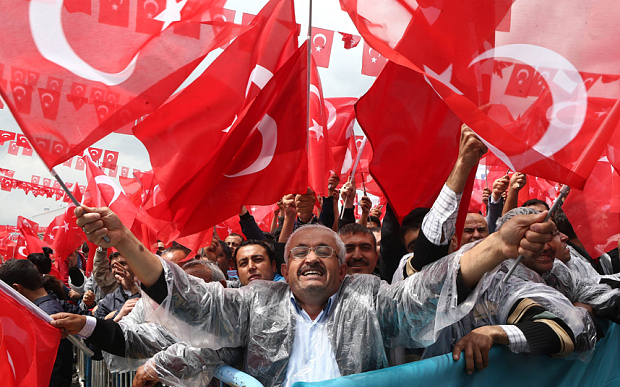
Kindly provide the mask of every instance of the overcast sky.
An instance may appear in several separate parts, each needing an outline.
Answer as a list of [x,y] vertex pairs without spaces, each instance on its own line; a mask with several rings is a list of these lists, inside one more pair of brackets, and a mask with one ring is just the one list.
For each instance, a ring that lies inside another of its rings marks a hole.
[[[329,68],[319,68],[325,97],[358,97],[364,94],[376,78],[361,75],[362,43],[350,50],[344,50],[341,37],[337,32],[334,37]],[[15,225],[18,214],[27,218],[42,213],[46,207],[53,210],[65,205],[54,200],[41,197],[36,198],[30,193],[26,196],[22,190],[14,190],[10,192],[0,191],[0,224]],[[118,159],[118,165],[149,171],[150,165],[147,152],[143,145],[133,136],[111,134],[92,146],[121,152]],[[340,32],[357,33],[355,27],[345,12],[341,10],[338,0],[314,0],[313,5],[313,26]],[[16,179],[29,181],[34,174],[46,179],[52,176],[36,154],[31,157],[21,155],[21,149],[18,156],[9,155],[7,151],[9,146],[8,142],[0,147],[0,168],[14,170]],[[226,8],[238,11],[235,21],[241,23],[241,12],[257,14],[267,0],[228,0]],[[300,41],[304,40],[307,33],[309,0],[295,0],[297,22],[303,26]],[[56,167],[59,174],[65,181],[86,184],[85,172],[60,165]],[[0,112],[0,129],[18,133],[22,133],[6,106]],[[218,50],[208,57],[203,67],[207,66],[222,50]],[[355,131],[360,132],[359,127]]]

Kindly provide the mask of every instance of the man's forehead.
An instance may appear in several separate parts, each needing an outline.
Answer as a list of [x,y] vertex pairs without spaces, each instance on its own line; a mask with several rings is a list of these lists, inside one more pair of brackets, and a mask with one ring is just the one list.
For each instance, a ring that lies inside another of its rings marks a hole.
[[300,230],[293,235],[291,242],[291,247],[304,246],[308,246],[310,247],[324,245],[330,246],[335,248],[336,244],[335,240],[335,236],[329,229],[313,228],[315,227],[304,230],[305,229]]
[[357,243],[365,242],[371,244],[373,243],[372,236],[374,236],[369,234],[363,233],[356,233],[354,234],[350,234],[340,235],[340,237],[345,244],[350,243],[356,242]]
[[261,255],[266,256],[267,252],[263,246],[257,245],[247,245],[245,246],[239,247],[237,250],[237,259],[241,258],[242,257],[249,257],[260,254]]
[[482,215],[478,214],[468,213],[465,222],[465,224],[472,225],[482,225],[486,226],[486,221],[484,217]]

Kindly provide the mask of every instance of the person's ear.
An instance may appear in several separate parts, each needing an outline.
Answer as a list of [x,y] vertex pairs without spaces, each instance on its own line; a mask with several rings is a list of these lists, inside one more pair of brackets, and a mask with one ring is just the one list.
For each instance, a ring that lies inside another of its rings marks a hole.
[[281,267],[281,271],[283,276],[286,280],[287,284],[289,281],[289,275],[288,268],[286,264],[282,264]]
[[12,286],[12,288],[18,292],[18,293],[22,294],[22,287],[21,285],[17,283],[13,283]]
[[275,260],[270,262],[272,263],[271,264],[273,272],[276,273],[277,271],[277,265]]

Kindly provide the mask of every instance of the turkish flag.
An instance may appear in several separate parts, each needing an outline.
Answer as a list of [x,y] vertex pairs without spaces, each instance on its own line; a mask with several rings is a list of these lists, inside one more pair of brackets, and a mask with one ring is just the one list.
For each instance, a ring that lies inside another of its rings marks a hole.
[[121,171],[120,176],[123,177],[128,177],[129,169],[128,167],[121,167]]
[[13,183],[13,179],[12,179],[8,177],[0,177],[0,182],[1,186],[0,188],[4,191],[6,191],[11,192],[13,187],[12,188]]
[[[13,31],[13,38],[0,42],[0,61],[11,68],[11,81],[5,86],[0,87],[0,94],[18,121],[22,130],[46,165],[51,167],[81,153],[88,147],[106,135],[133,123],[142,116],[151,113],[170,97],[201,62],[210,51],[230,41],[248,28],[214,19],[214,11],[220,11],[225,0],[208,0],[168,1],[153,18],[163,22],[164,31],[152,29],[150,34],[136,31],[130,24],[130,4],[138,5],[127,0],[94,0],[91,7],[99,13],[96,18],[81,12],[69,13],[60,1],[10,2],[6,1],[0,20],[0,26],[6,31]],[[200,40],[175,34],[170,26],[187,24],[189,20],[203,30]],[[55,153],[52,147],[45,149],[38,147],[39,139],[62,145],[62,154]],[[39,79],[49,81],[38,95],[41,103],[32,103],[34,89],[41,87]],[[105,99],[87,100],[96,90],[104,90]],[[52,87],[52,80],[61,80],[72,87]],[[217,32],[210,24],[218,25]]]
[[[226,136],[232,125],[285,61],[291,56],[297,45],[297,26],[295,22],[293,4],[290,0],[271,0],[253,20],[250,29],[239,37],[193,82],[168,103],[148,116],[133,129],[134,133],[143,143],[149,152],[150,160],[163,192],[167,198],[187,182],[187,176],[200,174],[204,164],[197,159],[194,151],[196,143],[205,144],[206,148],[200,154],[209,159],[210,155]],[[169,155],[171,151],[177,156],[171,161]],[[205,87],[209,87],[210,93],[204,94]],[[177,172],[183,169],[185,177]]]
[[266,232],[270,232],[271,224],[274,216],[274,210],[277,205],[270,205],[268,206],[248,206],[249,213],[253,216],[260,229]]
[[310,125],[308,129],[308,184],[315,192],[323,196],[327,196],[328,189],[327,182],[333,171],[335,165],[331,149],[331,144],[329,140],[329,132],[327,128],[328,113],[325,107],[321,83],[317,67],[314,63],[314,57],[311,63],[310,107]]
[[34,174],[31,178],[31,183],[35,184],[39,184],[40,180],[40,177],[35,175]]
[[362,67],[361,74],[376,77],[379,75],[387,63],[388,59],[382,56],[380,53],[369,46],[365,40],[363,45],[362,62]]
[[351,34],[347,33],[340,32],[338,33],[342,35],[342,40],[344,43],[344,47],[345,49],[349,49],[353,48],[357,46],[361,40],[361,36]]
[[240,235],[243,235],[241,227],[239,223],[239,217],[240,216],[236,215],[216,225],[216,229],[218,236],[221,240],[225,240],[226,237],[232,233],[236,233]]
[[72,157],[71,159],[69,159],[62,164],[63,166],[67,166],[67,167],[71,168],[73,159]]
[[194,164],[200,164],[199,172],[193,175],[186,175],[184,184],[166,188],[161,178],[157,176],[167,201],[149,210],[150,214],[159,219],[173,221],[182,235],[190,235],[204,230],[236,214],[243,203],[272,204],[286,193],[305,192],[307,188],[307,160],[306,149],[307,135],[306,124],[307,62],[306,57],[307,45],[303,45],[280,69],[266,85],[246,111],[237,120],[223,141],[213,150],[201,152],[206,157],[201,161],[194,155]]
[[137,208],[131,203],[121,189],[90,160],[87,155],[82,158],[87,165],[86,172],[88,183],[84,197],[84,204],[88,206],[104,207],[108,207],[117,214],[121,221],[126,227],[131,228],[137,212]]
[[85,163],[82,158],[77,157],[75,168],[77,170],[83,171],[85,167]]
[[118,161],[119,152],[114,151],[106,150],[101,165],[103,168],[116,169],[116,168]]
[[46,230],[43,237],[43,241],[48,244],[51,245],[53,244],[57,233],[58,228],[62,225],[62,219],[64,218],[64,214],[63,214],[56,216],[50,223],[46,229]]
[[101,0],[99,3],[99,23],[102,23],[122,27],[128,27],[129,23],[129,1],[117,0]]
[[16,136],[16,133],[0,130],[0,145],[4,145],[5,140],[6,141],[10,141],[15,140]]
[[3,283],[0,286],[0,384],[4,386],[35,386],[39,387],[48,386],[56,357],[61,335],[60,330],[49,325],[49,319],[45,320],[44,313],[33,304],[22,298],[9,286]]
[[100,159],[102,155],[103,151],[103,150],[98,148],[94,148],[90,147],[88,150],[90,156],[93,161],[93,162],[97,163]]
[[10,155],[17,156],[17,153],[19,153],[19,147],[18,149],[17,144],[15,141],[11,141],[9,144],[9,148],[7,151]]
[[14,171],[2,168],[0,168],[0,173],[5,176],[10,177],[14,177]]
[[166,0],[138,0],[136,19],[136,32],[152,35],[158,34],[162,29],[164,22],[154,19],[160,12],[166,8]]
[[597,162],[583,190],[572,189],[567,198],[562,208],[570,221],[577,235],[590,255],[595,258],[617,246],[620,235],[620,214],[610,211],[613,198],[613,180],[617,179],[617,175],[605,157]]
[[31,148],[31,146],[26,137],[27,136],[25,136],[21,134],[17,134],[16,136],[16,140],[17,146],[27,148]]
[[[386,196],[398,218],[402,220],[410,211],[417,207],[431,207],[452,169],[458,155],[460,132],[460,120],[441,99],[419,73],[396,64],[389,63],[368,92],[359,101],[356,106],[358,122],[368,138],[367,148],[371,145],[374,155],[369,166],[370,172]],[[393,172],[400,166],[409,166],[410,170],[405,179],[401,174]],[[436,152],[441,149],[440,155]]]
[[43,181],[43,185],[47,187],[50,187],[51,185],[51,179],[47,178],[44,178]]
[[[610,114],[603,124],[590,109],[593,98],[603,98],[615,103],[620,97],[617,76],[607,79],[610,87],[591,87],[589,91],[579,71],[602,75],[614,73],[612,61],[599,54],[604,51],[612,58],[620,48],[620,35],[613,33],[617,28],[618,9],[610,2],[570,0],[561,4],[532,0],[512,6],[516,2],[491,0],[455,2],[428,2],[409,6],[398,0],[375,2],[367,0],[341,0],[342,7],[348,12],[361,35],[373,48],[392,61],[422,74],[451,109],[486,142],[491,150],[513,170],[561,182],[574,187],[583,187],[588,176],[615,130],[620,114]],[[495,60],[515,62],[510,78],[499,76],[495,70]],[[507,110],[514,119],[509,122],[501,122],[506,114],[494,115],[497,106]],[[506,31],[506,18],[511,18],[509,32],[495,32]],[[562,26],[556,29],[555,20],[563,20]],[[593,16],[598,22],[591,23]]]
[[42,252],[44,246],[48,246],[39,237],[37,233],[38,229],[38,224],[18,215],[17,227],[21,235],[17,245],[18,245],[18,252],[19,258],[25,259],[29,254]]
[[[119,181],[123,190],[128,197],[131,196],[141,188],[140,184],[137,179],[133,178],[125,177],[121,175],[119,178]],[[138,205],[140,204],[139,202]]]
[[22,150],[22,155],[25,156],[31,157],[33,153],[33,152],[32,148],[21,148]]
[[[79,248],[86,239],[85,235],[77,224],[77,219],[74,213],[76,206],[71,202],[66,208],[64,214],[58,216],[59,220],[55,226],[58,226],[52,248],[60,262],[65,262],[66,258],[75,250]],[[75,185],[72,193],[78,202],[81,202],[82,196],[78,185]]]
[[343,174],[350,170],[353,163],[353,157],[349,148],[350,143],[353,138],[355,113],[354,105],[358,98],[325,98],[324,102],[328,117],[327,120],[327,127],[334,160],[334,170],[338,175]]
[[313,27],[312,30],[312,40],[311,38],[312,55],[316,62],[316,67],[321,67],[328,68],[331,54],[332,45],[333,43],[334,31]]

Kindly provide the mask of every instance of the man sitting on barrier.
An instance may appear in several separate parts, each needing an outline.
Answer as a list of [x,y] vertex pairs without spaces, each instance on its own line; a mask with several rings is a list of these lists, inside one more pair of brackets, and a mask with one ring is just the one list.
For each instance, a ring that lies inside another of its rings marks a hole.
[[[196,347],[245,347],[245,371],[266,385],[290,385],[297,381],[317,381],[387,367],[385,347],[405,346],[418,347],[431,345],[437,331],[457,321],[471,311],[472,303],[457,304],[457,295],[475,287],[481,277],[508,257],[534,256],[551,237],[552,222],[541,223],[545,214],[517,217],[506,224],[501,232],[489,237],[458,259],[450,256],[433,263],[404,281],[391,286],[370,275],[347,276],[344,245],[337,234],[323,226],[311,225],[300,228],[288,239],[282,271],[288,282],[255,281],[240,289],[226,289],[216,284],[205,284],[188,276],[181,270],[149,252],[109,209],[81,207],[75,210],[79,226],[83,228],[91,242],[105,246],[115,246],[127,259],[148,295],[160,305],[153,313],[168,322],[177,321],[177,328],[170,323],[165,327],[189,345]],[[106,235],[111,242],[102,241]],[[186,364],[195,367],[200,364]]]

